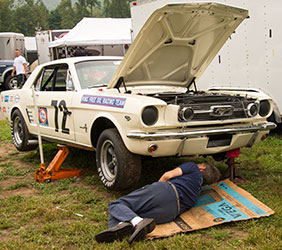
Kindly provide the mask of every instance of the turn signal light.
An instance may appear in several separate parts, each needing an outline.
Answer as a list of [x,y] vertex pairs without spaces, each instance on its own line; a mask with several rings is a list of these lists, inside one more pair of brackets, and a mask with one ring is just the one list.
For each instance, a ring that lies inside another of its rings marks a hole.
[[262,141],[268,138],[268,134],[264,134],[266,135],[263,135],[261,139]]
[[151,144],[148,148],[148,152],[152,153],[153,152],[157,150],[158,148],[159,147],[155,144]]

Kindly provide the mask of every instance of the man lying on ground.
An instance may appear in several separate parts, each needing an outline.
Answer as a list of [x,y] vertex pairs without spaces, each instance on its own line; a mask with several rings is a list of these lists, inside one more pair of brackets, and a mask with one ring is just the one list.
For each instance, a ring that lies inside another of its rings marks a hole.
[[186,162],[172,170],[164,173],[159,180],[150,185],[147,185],[124,196],[115,201],[111,202],[108,207],[109,213],[109,229],[102,231],[95,236],[96,242],[112,242],[115,240],[120,240],[130,234],[129,244],[135,241],[139,241],[145,239],[146,235],[154,230],[156,224],[160,224],[173,221],[176,217],[192,207],[198,199],[200,194],[202,184],[211,184],[218,181],[220,177],[220,173],[218,169],[212,165],[207,163],[198,164],[191,162]]

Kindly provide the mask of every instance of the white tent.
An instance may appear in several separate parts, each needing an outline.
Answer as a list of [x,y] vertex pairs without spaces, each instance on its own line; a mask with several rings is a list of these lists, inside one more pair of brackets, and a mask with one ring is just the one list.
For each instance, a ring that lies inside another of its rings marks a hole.
[[70,32],[60,39],[54,41],[49,43],[50,48],[58,47],[75,46],[107,45],[131,44],[131,18],[83,18]]

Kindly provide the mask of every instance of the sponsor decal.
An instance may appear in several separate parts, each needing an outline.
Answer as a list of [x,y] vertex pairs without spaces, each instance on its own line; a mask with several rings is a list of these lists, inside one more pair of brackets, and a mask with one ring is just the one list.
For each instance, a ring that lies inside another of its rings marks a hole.
[[9,96],[5,95],[7,96],[4,96],[4,102],[9,102]]
[[6,107],[2,107],[2,112],[5,113],[6,113]]
[[1,101],[4,102],[4,96],[1,96]]
[[20,100],[20,97],[21,96],[17,95],[14,97],[14,100],[17,104]]
[[119,108],[124,108],[125,102],[126,102],[126,98],[118,98],[102,96],[82,95],[81,103],[88,104],[99,105],[103,106],[107,106]]
[[39,114],[38,112],[39,121],[39,124],[44,126],[48,126],[48,115],[47,108],[41,107],[39,108],[38,109]]
[[12,104],[13,100],[13,96],[10,96],[10,101]]
[[10,113],[10,107],[8,105],[7,109],[7,113]]

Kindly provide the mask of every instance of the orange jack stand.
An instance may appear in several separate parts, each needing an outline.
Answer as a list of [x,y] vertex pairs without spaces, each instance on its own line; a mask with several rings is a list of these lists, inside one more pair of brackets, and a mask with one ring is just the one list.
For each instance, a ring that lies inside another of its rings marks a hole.
[[68,168],[60,169],[60,167],[66,158],[69,153],[69,149],[65,146],[61,146],[60,144],[59,148],[58,152],[52,161],[47,168],[46,168],[44,163],[42,163],[40,167],[35,173],[35,181],[38,181],[39,183],[46,182],[50,182],[57,179],[70,178],[75,176],[79,176],[85,173],[82,171],[76,168]]

